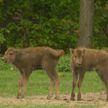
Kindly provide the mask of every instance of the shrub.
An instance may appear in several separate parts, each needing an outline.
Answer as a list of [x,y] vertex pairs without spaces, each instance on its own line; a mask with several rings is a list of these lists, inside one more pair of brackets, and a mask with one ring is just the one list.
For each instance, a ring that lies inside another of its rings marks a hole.
[[69,54],[66,55],[60,58],[57,68],[59,71],[60,72],[70,72],[70,59]]

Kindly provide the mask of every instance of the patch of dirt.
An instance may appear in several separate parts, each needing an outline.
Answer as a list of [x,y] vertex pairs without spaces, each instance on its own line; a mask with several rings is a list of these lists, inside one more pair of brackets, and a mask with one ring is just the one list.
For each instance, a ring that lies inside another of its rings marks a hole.
[[71,101],[70,99],[70,95],[61,95],[61,99],[59,100],[57,100],[53,98],[51,100],[47,100],[46,97],[47,96],[27,96],[26,98],[22,99],[18,99],[15,97],[0,97],[0,104],[9,105],[23,105],[30,104],[41,105],[48,104],[48,105],[50,104],[59,105],[57,104],[62,105],[60,104],[69,106],[82,105],[93,105],[100,106],[100,108],[108,108],[108,102],[106,102],[106,94],[103,92],[99,92],[101,93],[92,93],[82,94],[82,98],[84,98],[80,101]]

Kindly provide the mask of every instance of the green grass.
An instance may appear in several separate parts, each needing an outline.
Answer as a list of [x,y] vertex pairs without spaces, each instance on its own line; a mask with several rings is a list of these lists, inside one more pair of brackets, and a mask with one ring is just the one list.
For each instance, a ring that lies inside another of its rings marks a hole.
[[98,105],[77,105],[75,106],[73,107],[75,108],[102,108]]
[[[20,77],[20,73],[19,72],[16,68],[11,65],[7,64],[0,60],[0,96],[5,97],[12,97],[17,95],[18,87],[18,81]],[[41,71],[34,71],[31,76],[28,83],[27,90],[27,95],[29,96],[42,95],[46,95],[47,97],[49,84],[49,79],[45,71],[39,70]],[[105,90],[104,84],[101,81],[96,73],[97,72],[87,72],[85,76],[85,78],[82,87],[82,91],[83,93],[92,92],[99,92]],[[59,73],[60,81],[60,90],[61,94],[71,94],[72,86],[72,73],[70,71],[66,72],[62,71],[64,72],[57,72]],[[56,105],[58,106],[50,105],[44,105],[44,108],[66,108],[66,106],[62,105]],[[23,104],[23,108],[38,108],[43,108],[43,105],[40,105],[37,107],[34,105],[24,105]],[[63,64],[61,63],[66,63],[61,61],[59,64],[64,70],[65,67],[68,68],[69,68],[69,62],[65,64],[68,64],[68,66]],[[10,107],[8,106],[8,108],[21,108],[22,106],[17,106],[11,105]],[[85,106],[77,106],[74,108],[85,108],[87,107]],[[0,105],[0,108],[6,108],[7,106],[5,105]],[[89,105],[87,108],[97,108],[97,107]],[[69,69],[65,69],[67,70]]]
[[98,105],[75,105],[74,107],[70,107],[66,105],[51,105],[45,104],[47,105],[42,106],[44,105],[0,105],[0,108],[102,108]]
[[67,106],[63,105],[47,105],[49,104],[42,106],[44,105],[0,105],[0,108],[67,108]]
[[[0,62],[3,65],[0,65],[0,92],[0,96],[15,96],[17,93],[18,85],[18,81],[20,77],[20,75],[18,71],[14,66],[14,69],[12,70],[11,71],[12,65],[8,65],[2,62]],[[34,71],[30,77],[28,84],[27,93],[29,96],[34,95],[47,95],[48,93],[49,79],[46,73],[47,72],[40,70],[42,71]],[[97,72],[87,72],[85,76],[84,81],[82,87],[82,92],[86,93],[87,92],[97,92],[105,90],[104,85],[101,81],[96,73]],[[68,94],[66,93],[70,94],[71,93],[72,85],[72,73],[70,72],[58,72],[60,77],[60,90],[62,94]]]
[[[18,82],[20,75],[16,69],[12,70],[8,69],[7,70],[3,70],[1,71],[0,69],[0,96],[15,96],[17,92],[18,84]],[[46,95],[48,94],[49,80],[49,79],[46,73],[42,71],[36,71],[38,72],[33,72],[30,78],[28,83],[27,94],[30,95]],[[82,92],[86,93],[87,92],[98,92],[104,90],[104,86],[100,79],[98,77],[96,73],[95,72],[93,73],[86,73],[84,81],[82,87]],[[60,79],[60,90],[62,94],[68,94],[66,93],[70,94],[71,93],[72,85],[72,76],[70,72],[67,73],[63,72],[64,73],[59,73]]]
[[103,83],[100,79],[96,72],[87,72],[85,75],[84,81],[82,86],[82,90],[84,93],[89,92],[98,92],[106,90],[105,89],[105,87]]

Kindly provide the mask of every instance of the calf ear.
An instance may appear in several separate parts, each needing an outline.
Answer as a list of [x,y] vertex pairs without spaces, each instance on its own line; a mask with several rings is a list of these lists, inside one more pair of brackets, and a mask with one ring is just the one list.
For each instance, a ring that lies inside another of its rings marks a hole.
[[83,48],[78,49],[77,51],[80,56],[84,56],[85,52],[85,49]]

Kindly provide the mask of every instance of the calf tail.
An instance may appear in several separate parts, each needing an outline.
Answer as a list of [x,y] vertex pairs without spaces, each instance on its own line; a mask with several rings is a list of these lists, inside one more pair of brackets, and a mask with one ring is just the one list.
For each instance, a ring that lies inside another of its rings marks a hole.
[[57,50],[57,55],[55,56],[59,57],[64,55],[64,50]]
[[50,50],[50,54],[56,57],[59,57],[64,55],[64,50]]

